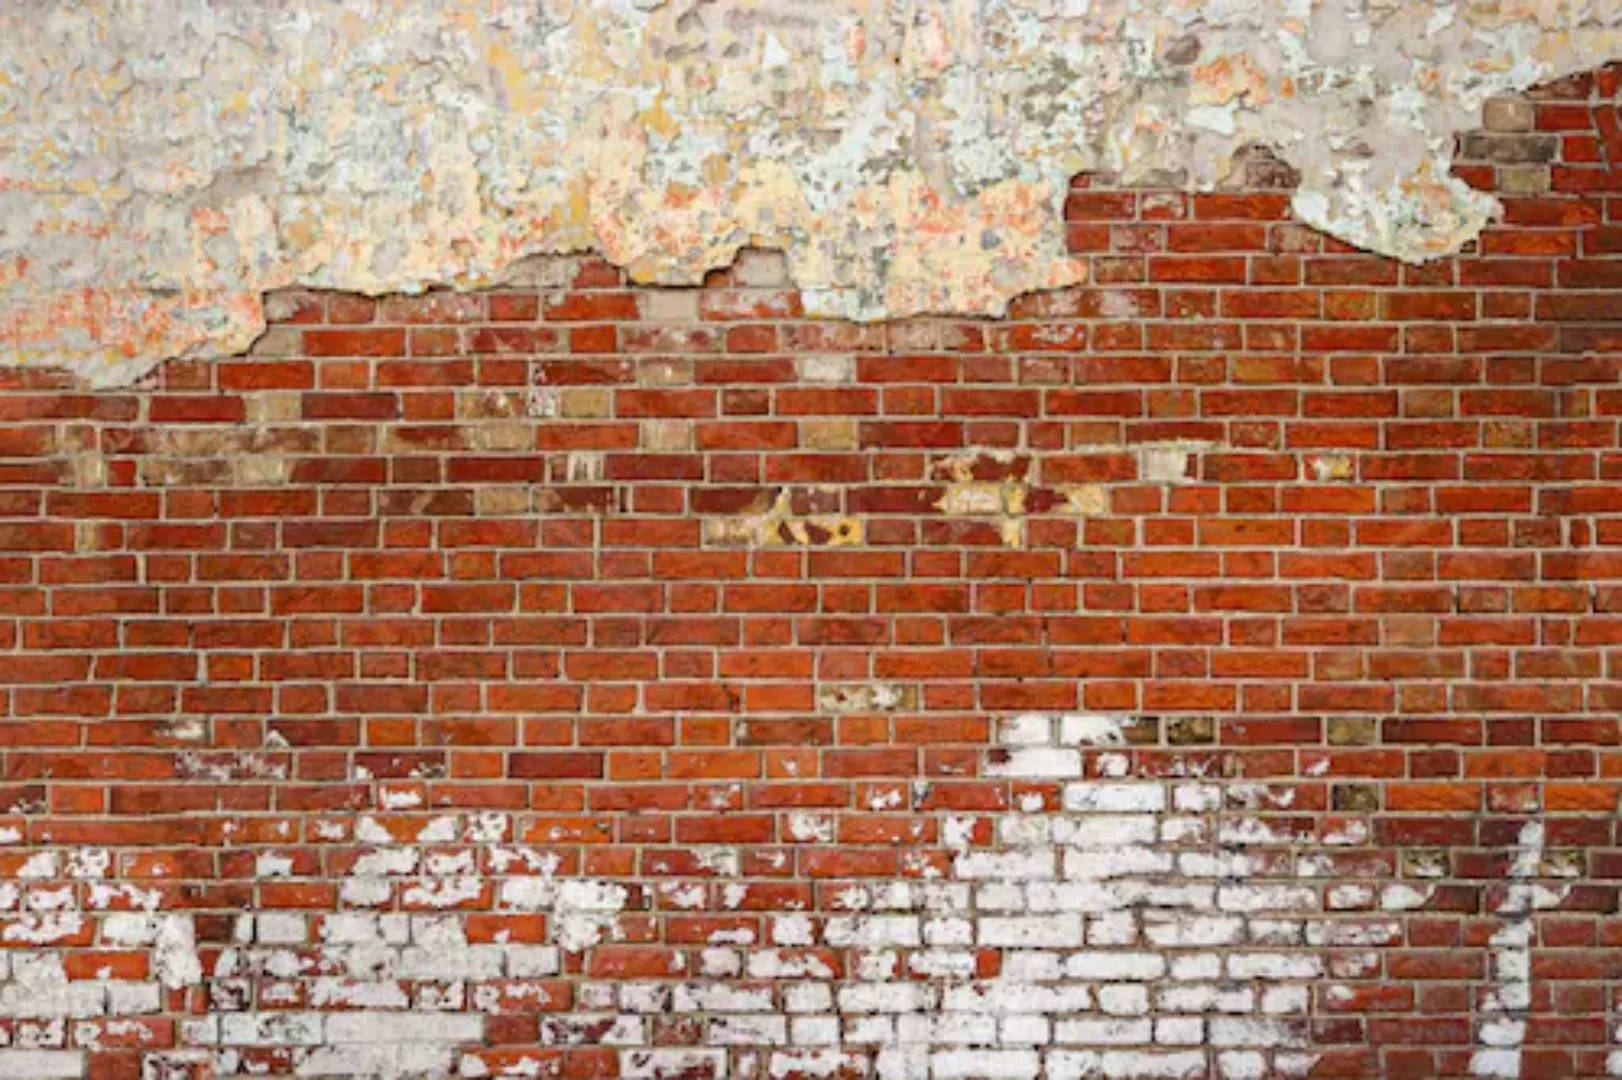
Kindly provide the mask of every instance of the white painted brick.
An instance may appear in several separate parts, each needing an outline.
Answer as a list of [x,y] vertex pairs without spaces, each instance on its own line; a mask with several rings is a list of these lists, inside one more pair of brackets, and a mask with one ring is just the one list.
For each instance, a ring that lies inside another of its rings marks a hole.
[[1251,1051],[1225,1052],[1218,1056],[1218,1075],[1225,1080],[1263,1080],[1267,1075],[1267,1063],[1264,1055]]
[[1376,893],[1373,886],[1365,884],[1341,884],[1330,888],[1328,895],[1328,907],[1332,910],[1342,911],[1365,910],[1374,906]]
[[1217,903],[1221,910],[1239,912],[1276,911],[1306,911],[1315,910],[1317,906],[1317,891],[1310,887],[1253,884],[1226,886],[1219,891]]
[[1170,873],[1174,857],[1170,852],[1157,851],[1147,846],[1131,846],[1099,849],[1068,848],[1064,852],[1064,877],[1073,880],[1098,880]]
[[1144,936],[1154,945],[1162,947],[1208,947],[1232,944],[1239,941],[1244,931],[1244,922],[1236,917],[1213,916],[1174,915],[1158,912],[1146,912],[1144,916]]
[[1181,1052],[1169,1054],[1111,1051],[1102,1055],[1102,1069],[1104,1076],[1124,1080],[1202,1080],[1208,1073],[1204,1054],[1199,1052]]
[[427,1044],[393,1045],[348,1044],[340,1046],[323,1046],[304,1052],[298,1061],[296,1075],[312,1077],[445,1076],[452,1075],[454,1053],[448,1048]]
[[1039,1075],[1041,1064],[1039,1055],[1030,1051],[973,1050],[969,1051],[949,1051],[932,1054],[930,1058],[930,1075],[937,1080],[1033,1080]]
[[1134,902],[1156,908],[1187,909],[1198,911],[1210,911],[1215,905],[1216,890],[1214,886],[1202,884],[1166,884],[1129,882],[1120,884],[1120,892]]
[[1299,1041],[1298,1037],[1286,1023],[1278,1021],[1246,1018],[1218,1017],[1210,1021],[1210,1037],[1212,1045],[1223,1047],[1272,1047],[1293,1045]]
[[727,1076],[726,1051],[710,1049],[682,1049],[638,1049],[622,1051],[620,1057],[620,1074],[626,1080],[668,1080],[672,1077],[687,1075],[713,1076],[719,1078]]
[[997,1043],[998,1020],[993,1016],[969,1013],[944,1012],[927,1014],[906,1014],[896,1018],[896,1041],[903,1045],[937,1046],[970,1045],[988,1046]]
[[439,1076],[452,1074],[455,1068],[454,1061],[457,1055],[454,1048],[428,1043],[410,1043],[393,1047],[395,1066],[399,1074],[405,1076]]
[[939,918],[926,920],[922,926],[923,940],[930,945],[939,946],[968,945],[974,942],[974,923],[966,918]]
[[114,912],[104,916],[101,921],[101,931],[104,942],[124,947],[137,947],[149,945],[157,939],[158,922],[155,916],[145,913]]
[[632,1015],[594,1014],[583,1012],[541,1017],[539,1031],[541,1043],[550,1045],[579,1043],[587,1032],[590,1041],[606,1046],[634,1046],[645,1045],[647,1041],[647,1022],[645,1018]]
[[1000,974],[1002,979],[1012,982],[1039,981],[1055,981],[1061,977],[1062,961],[1061,954],[1021,950],[1008,953],[1004,956]]
[[838,990],[839,1010],[848,1013],[903,1013],[924,1011],[933,1008],[938,998],[937,988],[917,983],[889,984],[856,984],[843,986]]
[[1396,883],[1384,887],[1381,893],[1380,906],[1385,911],[1405,911],[1416,910],[1426,905],[1434,894],[1435,887],[1429,884],[1419,888],[1403,883]]
[[1312,842],[1314,836],[1309,832],[1296,833],[1286,830],[1284,823],[1247,817],[1243,818],[1224,818],[1219,825],[1218,838],[1224,845],[1261,845],[1282,846]]
[[897,1028],[896,1017],[888,1015],[844,1017],[845,1027],[843,1041],[848,1044],[890,1045],[897,1041]]
[[899,969],[899,954],[893,951],[869,951],[854,953],[856,960],[854,978],[872,982],[890,982],[896,979]]
[[506,963],[505,950],[500,946],[469,946],[464,944],[434,947],[412,946],[400,949],[396,973],[400,978],[411,979],[449,981],[462,980],[487,980],[501,977]]
[[1156,1004],[1159,1010],[1175,1013],[1227,1013],[1240,1014],[1253,1012],[1255,1005],[1254,991],[1247,987],[1197,985],[1169,986],[1158,991]]
[[926,912],[939,915],[955,914],[963,911],[969,904],[973,887],[966,883],[951,883],[935,881],[913,883],[917,894],[917,906]]
[[619,1008],[629,1012],[646,1014],[666,1012],[670,1010],[675,988],[668,984],[636,983],[626,983],[619,986],[617,998]]
[[308,981],[308,1005],[313,1009],[344,1008],[400,1009],[409,1008],[411,1003],[404,986],[396,981],[363,981],[344,978],[322,977]]
[[841,947],[877,948],[890,947],[910,947],[919,945],[922,941],[920,921],[917,917],[897,916],[863,916],[851,917],[837,916],[828,919],[824,931],[824,940],[830,945]]
[[254,939],[263,944],[302,944],[308,940],[308,921],[305,916],[293,913],[277,912],[267,912],[256,915]]
[[1097,993],[1099,1010],[1107,1015],[1116,1016],[1141,1016],[1149,1012],[1149,992],[1147,986],[1126,984],[1111,984],[1099,988]]
[[1372,921],[1312,921],[1306,927],[1306,942],[1314,946],[1331,946],[1348,947],[1397,944],[1401,939],[1401,926],[1398,922],[1384,920]]
[[1221,788],[1215,785],[1192,783],[1185,783],[1176,785],[1173,795],[1173,806],[1180,811],[1194,813],[1203,813],[1219,809],[1222,804]]
[[1255,945],[1267,947],[1291,947],[1299,945],[1304,939],[1305,923],[1299,920],[1287,919],[1252,918],[1248,926],[1250,940]]
[[797,982],[783,989],[784,1008],[789,1012],[800,1014],[833,1012],[833,997],[832,990],[826,983],[812,982]]
[[323,1042],[323,1014],[311,1012],[279,1012],[275,1013],[227,1013],[221,1017],[220,1040],[225,1045],[266,1046],[270,1045],[315,1046]]
[[1106,858],[1116,855],[1112,849],[1155,843],[1157,832],[1155,818],[1145,815],[1113,815],[1096,817],[1062,818],[1054,823],[1053,836],[1056,842],[1079,848],[1106,849],[1100,854]]
[[1046,1017],[1033,1015],[1016,1015],[1003,1018],[999,1026],[1000,1043],[1005,1046],[1041,1046],[1050,1042],[1052,1035],[1051,1023]]
[[698,1013],[723,1013],[768,1012],[775,1008],[771,988],[721,983],[701,983],[697,984],[678,984],[672,988],[669,1010],[677,1014]]
[[1136,915],[1131,912],[1112,912],[1099,915],[1089,920],[1087,928],[1087,943],[1091,946],[1124,946],[1136,944],[1140,937]]
[[523,945],[519,946],[506,946],[503,950],[506,974],[514,978],[535,978],[557,974],[561,968],[559,951],[556,947]]
[[769,949],[750,952],[747,958],[747,971],[751,977],[765,979],[819,978],[831,978],[833,973],[826,963],[814,954],[797,954],[792,951]]
[[1276,1016],[1304,1014],[1308,1008],[1310,996],[1309,988],[1305,986],[1293,985],[1267,987],[1262,994],[1260,1010],[1263,1014]]
[[1321,977],[1323,969],[1321,958],[1310,955],[1279,953],[1230,953],[1226,959],[1229,978],[1244,980],[1265,979],[1277,980],[1310,979]]
[[220,1014],[212,1014],[207,1016],[184,1019],[180,1025],[180,1042],[184,1045],[212,1046],[220,1044]]
[[380,929],[380,917],[374,914],[349,912],[324,915],[321,924],[321,939],[332,944],[359,944],[383,941]]
[[799,914],[774,916],[769,922],[770,939],[773,944],[784,946],[803,946],[812,944],[814,937],[812,925],[806,916]]
[[997,734],[999,742],[1006,746],[1052,746],[1054,739],[1054,723],[1052,717],[1037,713],[1028,713],[1002,719],[998,724]]
[[1083,775],[1083,761],[1081,751],[1070,749],[1019,746],[1005,751],[1005,760],[990,760],[986,767],[986,775],[992,777],[1027,779],[1056,779],[1079,778]]
[[1120,783],[1084,783],[1064,785],[1063,802],[1065,811],[1075,813],[1112,813],[1157,812],[1165,809],[1166,799],[1165,787],[1156,784]]
[[1020,881],[1035,879],[1050,879],[1054,877],[1055,857],[1052,850],[998,852],[986,851],[965,852],[955,857],[953,867],[955,875],[962,880],[1002,879]]
[[949,978],[958,979],[971,977],[979,968],[976,954],[970,951],[936,949],[910,953],[907,958],[907,969],[913,975],[930,978]]
[[1120,745],[1124,743],[1122,718],[1101,714],[1076,713],[1060,716],[1060,744],[1067,746],[1097,746]]
[[1071,983],[1048,985],[997,980],[972,984],[945,987],[942,1006],[948,1011],[994,1016],[1016,1015],[1026,1013],[1061,1014],[1083,1012],[1092,1008],[1092,995],[1088,986]]
[[58,1080],[62,1078],[77,1078],[83,1076],[85,1065],[85,1055],[80,1051],[18,1050],[0,1050],[0,1077],[9,1080]]
[[708,1036],[711,1046],[741,1046],[782,1045],[788,1042],[788,1019],[780,1016],[723,1016],[712,1020],[709,1026]]
[[1051,821],[1045,817],[1030,815],[1005,815],[997,820],[995,828],[997,840],[1002,845],[1012,847],[1030,847],[1051,844]]
[[577,1009],[588,1011],[609,1011],[615,1009],[620,997],[617,984],[601,982],[584,982],[577,985],[574,1004]]
[[1209,824],[1205,819],[1194,817],[1165,817],[1159,821],[1159,838],[1162,843],[1179,845],[1208,843],[1211,831]]
[[885,1046],[879,1053],[876,1060],[876,1075],[888,1080],[928,1080],[930,1073],[929,1055],[926,1048]]
[[1177,855],[1177,874],[1190,877],[1224,877],[1241,879],[1251,877],[1266,870],[1262,861],[1243,853],[1233,852],[1214,853],[1200,852],[1185,852]]
[[1011,917],[985,916],[978,923],[979,943],[984,946],[1003,947],[1078,947],[1084,943],[1083,922],[1081,915],[1054,914],[1045,916]]
[[109,980],[103,983],[107,992],[107,1014],[114,1017],[124,1017],[156,1013],[162,1009],[162,988],[157,982],[139,982],[127,980]]
[[326,1039],[334,1043],[403,1043],[426,1042],[464,1043],[481,1041],[483,1036],[483,1018],[477,1014],[429,1013],[419,1011],[410,1013],[369,1012],[335,1013],[327,1014]]
[[1146,1044],[1152,1041],[1152,1022],[1146,1019],[1067,1019],[1059,1022],[1056,1031],[1056,1041],[1063,1044],[1096,1045],[1129,1045]]
[[820,1077],[836,1077],[854,1073],[865,1066],[867,1055],[858,1053],[846,1053],[835,1049],[818,1048],[775,1051],[769,1057],[766,1074],[772,1077],[795,1076]]
[[1220,956],[1206,954],[1204,955],[1178,955],[1171,958],[1170,975],[1173,980],[1188,981],[1215,980],[1220,977],[1221,967]]
[[[1033,883],[1027,887],[1031,911],[1071,911],[1096,914],[1117,911],[1129,902],[1114,885],[1083,882],[1051,883]],[[1090,853],[1069,852],[1067,856],[1066,872],[1070,873],[1069,857],[1079,855],[1090,855]]]
[[0,1016],[37,1019],[82,1019],[105,1014],[107,1002],[105,986],[90,981],[48,983],[25,977],[19,972],[18,981],[0,985]]
[[1075,953],[1066,958],[1065,971],[1068,978],[1096,982],[1123,981],[1146,981],[1160,978],[1165,974],[1167,965],[1165,958],[1157,953],[1096,951]]
[[1023,912],[1029,910],[1056,910],[1056,906],[1051,904],[1046,908],[1039,908],[1032,897],[1046,887],[1040,884],[1027,885],[1014,882],[991,881],[975,887],[974,906],[980,912]]
[[1102,1065],[1102,1060],[1099,1054],[1091,1051],[1066,1049],[1051,1051],[1044,1055],[1044,1067],[1047,1080],[1085,1080],[1099,1076]]
[[791,1022],[790,1040],[793,1044],[803,1046],[825,1046],[838,1045],[840,1040],[840,1022],[838,1016],[795,1016]]
[[1154,1028],[1154,1040],[1157,1045],[1202,1045],[1205,1041],[1205,1027],[1203,1019],[1195,1017],[1164,1017],[1155,1019]]
[[1101,777],[1116,778],[1123,778],[1129,775],[1131,768],[1131,761],[1127,755],[1119,753],[1098,754],[1094,761],[1096,771]]

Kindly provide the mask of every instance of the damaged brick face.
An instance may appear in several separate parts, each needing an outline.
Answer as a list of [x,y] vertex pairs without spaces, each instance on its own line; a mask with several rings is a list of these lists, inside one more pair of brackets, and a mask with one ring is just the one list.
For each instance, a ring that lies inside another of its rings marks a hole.
[[271,327],[246,358],[167,362],[134,387],[95,389],[68,372],[10,368],[0,391],[0,808],[0,1077],[183,1080],[237,1076],[948,1079],[1622,1076],[1622,734],[1615,643],[1621,636],[1622,152],[1613,69],[1501,101],[1463,142],[1459,178],[1502,201],[1506,220],[1461,254],[1420,267],[1360,252],[1292,219],[1287,171],[1260,161],[1246,190],[1213,194],[1081,183],[1067,196],[1063,230],[1087,283],[1018,297],[1005,320],[811,321],[780,260],[753,253],[687,291],[641,287],[596,258],[546,264],[500,290],[376,298],[292,289],[270,297]]
[[526,256],[595,250],[642,282],[690,285],[749,245],[781,249],[810,313],[873,320],[924,313],[998,314],[1021,292],[1082,282],[1087,263],[1066,253],[1059,212],[1070,177],[1083,170],[1207,191],[1240,178],[1251,149],[1268,148],[1300,174],[1295,215],[1345,241],[1411,261],[1453,251],[1480,231],[1496,204],[1449,175],[1455,131],[1476,126],[1501,96],[1622,56],[1622,5],[1594,0],[1475,0],[1448,4],[1357,0],[449,0],[428,4],[383,0],[130,0],[117,4],[13,4],[0,11],[0,357],[11,363],[68,367],[99,385],[126,385],[165,358],[232,355],[264,329],[263,293],[296,284],[377,293],[509,282]]

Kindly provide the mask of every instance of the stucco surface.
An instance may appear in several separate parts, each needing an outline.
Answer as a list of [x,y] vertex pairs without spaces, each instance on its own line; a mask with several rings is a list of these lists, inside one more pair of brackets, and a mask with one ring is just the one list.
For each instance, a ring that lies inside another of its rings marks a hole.
[[1352,243],[1413,261],[1459,248],[1491,217],[1495,203],[1447,176],[1454,131],[1478,124],[1485,99],[1622,55],[1622,6],[1607,0],[1482,0],[1472,3],[1269,0],[464,0],[121,0],[117,3],[35,2],[0,9],[0,361],[68,366],[98,384],[126,383],[166,357],[239,352],[264,328],[262,293],[295,283],[374,292],[492,283],[530,256],[596,249],[644,282],[693,283],[748,245],[781,248],[814,313],[869,320],[928,311],[997,315],[1016,293],[1076,282],[1084,267],[1066,256],[1060,210],[1070,176],[1085,170],[1213,187],[1243,147],[1266,144],[1301,172],[1296,215]]

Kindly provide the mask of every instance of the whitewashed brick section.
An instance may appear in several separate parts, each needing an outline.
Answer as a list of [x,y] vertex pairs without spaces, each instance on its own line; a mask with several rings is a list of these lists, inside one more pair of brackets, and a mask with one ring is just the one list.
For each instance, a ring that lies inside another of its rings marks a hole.
[[[882,1080],[968,1080],[1270,1076],[1314,1060],[1305,1038],[1312,983],[1349,974],[1348,959],[1332,972],[1316,949],[1392,943],[1393,919],[1351,919],[1326,900],[1318,862],[1280,858],[1271,849],[1296,842],[1227,791],[1231,782],[1180,769],[1149,776],[1134,768],[1120,720],[1086,714],[1026,714],[1003,721],[983,772],[1046,790],[1013,799],[1011,806],[941,818],[949,866],[902,879],[828,883],[804,911],[762,911],[756,928],[718,930],[707,944],[682,949],[668,979],[575,981],[572,1012],[553,1012],[549,980],[570,969],[566,957],[617,942],[632,890],[619,883],[562,877],[547,853],[502,843],[511,825],[435,819],[410,843],[362,821],[351,908],[332,915],[256,912],[240,919],[213,972],[192,974],[183,949],[170,968],[202,986],[215,1011],[184,1023],[176,1055],[199,1054],[225,1075],[273,1047],[303,1076],[376,1077],[522,1075],[541,1061],[489,1067],[481,1056],[487,1016],[537,1010],[542,1045],[615,1047],[626,1080],[768,1072],[837,1076],[841,1070]],[[68,980],[48,949],[1,954],[0,1015],[56,1019],[143,1015],[162,1008],[160,984]],[[653,893],[657,912],[746,914],[753,881],[737,878],[737,851],[701,849],[717,879],[662,882]],[[499,914],[544,913],[549,934],[544,944],[472,935],[465,912],[439,898],[490,895]],[[100,911],[102,939],[156,951],[179,939],[170,914]],[[72,1050],[0,1050],[0,1076],[79,1077],[83,1063]],[[784,815],[804,845],[838,834],[835,814]],[[670,1018],[686,1022],[697,1045],[654,1045]],[[985,950],[1000,953],[993,977],[982,976]],[[419,911],[392,910],[402,898]]]

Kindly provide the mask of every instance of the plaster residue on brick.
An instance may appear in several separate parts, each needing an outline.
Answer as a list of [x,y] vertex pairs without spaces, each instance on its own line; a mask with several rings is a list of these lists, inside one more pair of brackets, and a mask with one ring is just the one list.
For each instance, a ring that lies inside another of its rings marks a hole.
[[1086,169],[1215,185],[1243,147],[1266,143],[1301,172],[1297,214],[1347,240],[1411,260],[1452,250],[1478,231],[1494,204],[1448,177],[1452,132],[1477,123],[1485,99],[1622,55],[1622,6],[1585,0],[1372,4],[1362,0],[946,0],[923,4],[891,0],[523,0],[229,3],[224,0],[134,0],[120,4],[11,5],[0,16],[0,352],[8,363],[64,364],[101,384],[126,382],[165,357],[237,352],[264,327],[263,292],[296,283],[377,292],[496,282],[526,256],[597,249],[643,282],[690,283],[750,245],[782,249],[813,313],[869,319],[931,311],[999,314],[1013,294],[1078,281],[1084,266],[1065,256],[1060,209],[1070,175]]

